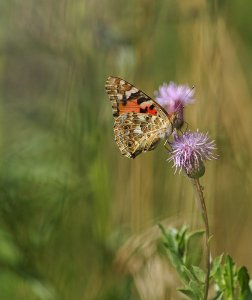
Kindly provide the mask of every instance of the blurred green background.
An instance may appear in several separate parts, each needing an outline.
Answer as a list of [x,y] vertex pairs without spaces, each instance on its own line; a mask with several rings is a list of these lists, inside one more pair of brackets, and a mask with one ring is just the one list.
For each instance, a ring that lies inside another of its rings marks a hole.
[[0,44],[1,50],[0,71],[1,81],[0,132],[0,300],[46,299],[103,300],[171,299],[172,282],[155,254],[154,240],[161,235],[155,224],[164,221],[166,225],[187,223],[192,228],[202,228],[202,222],[194,199],[192,187],[185,176],[174,174],[163,147],[132,160],[122,157],[114,141],[111,107],[104,88],[105,79],[110,75],[122,77],[150,95],[163,83],[171,80],[196,86],[196,103],[186,109],[186,119],[192,130],[199,129],[210,134],[217,144],[219,160],[208,163],[206,173],[202,180],[204,187],[213,238],[211,244],[213,256],[225,252],[231,254],[239,265],[246,265],[252,274],[251,212],[252,178],[251,158],[252,154],[252,100],[252,4],[251,0],[208,1],[198,0],[141,0],[137,1],[105,0],[22,1],[9,0],[0,2]]

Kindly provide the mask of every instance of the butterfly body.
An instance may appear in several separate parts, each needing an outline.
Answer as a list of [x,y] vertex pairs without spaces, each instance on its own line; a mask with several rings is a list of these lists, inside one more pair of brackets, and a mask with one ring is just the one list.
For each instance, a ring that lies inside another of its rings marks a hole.
[[129,158],[134,158],[141,153],[155,149],[162,138],[166,138],[171,134],[173,129],[172,122],[172,118],[161,106],[148,96],[126,81],[117,77],[108,77],[105,87],[111,102],[113,115],[115,119],[114,128],[115,140],[122,154]]

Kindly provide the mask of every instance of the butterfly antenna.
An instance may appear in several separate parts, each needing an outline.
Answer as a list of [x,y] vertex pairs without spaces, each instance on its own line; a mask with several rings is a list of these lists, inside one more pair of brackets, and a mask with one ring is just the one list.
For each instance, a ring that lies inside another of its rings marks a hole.
[[195,89],[195,85],[193,85],[189,90],[186,95],[187,96]]
[[189,95],[195,88],[195,85],[194,84],[188,92]]
[[186,127],[185,131],[187,131],[189,127],[190,126],[188,122],[184,121],[185,125],[186,123]]
[[[187,96],[195,89],[195,85],[194,84],[191,88],[191,90],[190,88],[186,95]],[[176,110],[175,111],[176,114],[179,110],[180,109],[181,109],[181,106],[178,106]],[[183,109],[185,107],[183,106],[182,106]]]

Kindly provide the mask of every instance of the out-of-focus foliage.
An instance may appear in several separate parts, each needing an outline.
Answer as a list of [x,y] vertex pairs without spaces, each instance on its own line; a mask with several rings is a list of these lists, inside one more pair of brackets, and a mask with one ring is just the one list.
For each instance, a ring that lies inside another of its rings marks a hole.
[[[178,290],[185,295],[190,299],[197,300],[204,299],[204,295],[205,279],[206,275],[204,271],[199,267],[199,257],[195,262],[195,256],[197,257],[199,255],[195,255],[202,247],[202,243],[200,243],[200,237],[202,238],[204,232],[200,231],[189,233],[188,234],[188,230],[185,226],[178,230],[175,228],[171,228],[167,230],[160,224],[164,241],[164,245],[167,251],[170,261],[175,268],[184,286]],[[192,247],[189,246],[191,243]],[[198,263],[196,262],[198,259]]]
[[[203,182],[210,219],[211,230],[214,234],[212,252],[229,252],[239,265],[245,265],[252,271],[251,215],[252,173],[251,163],[252,147],[251,135],[252,37],[251,1],[167,0],[149,1],[88,0],[55,1],[9,0],[0,2],[0,79],[0,217],[0,299],[77,299],[145,299],[133,273],[123,274],[113,262],[118,249],[131,236],[167,217],[173,217],[188,223],[195,229],[201,226],[199,215],[194,205],[192,188],[184,176],[174,175],[166,159],[165,150],[161,147],[132,161],[120,156],[113,139],[111,107],[104,90],[104,83],[107,75],[116,75],[133,83],[151,96],[162,82],[171,80],[196,86],[196,104],[187,108],[186,119],[191,128],[209,132],[216,140],[220,157],[218,161],[207,166]],[[163,275],[158,267],[155,274]]]
[[[199,243],[202,238],[203,231],[188,232],[188,228],[184,226],[178,230],[179,229],[173,228],[166,229],[161,225],[159,225],[162,231],[163,243],[171,263],[175,268],[184,287],[177,289],[186,296],[187,299],[197,300],[204,299],[206,273],[201,267],[200,262],[202,259],[202,255],[198,256],[199,251],[202,247],[202,241]],[[251,281],[246,267],[238,268],[230,255],[223,255],[223,254],[212,259],[210,273],[210,287],[208,293],[210,299],[219,300],[251,300],[252,296]]]
[[226,256],[220,255],[222,256],[217,257],[213,260],[211,277],[213,281],[216,284],[214,289],[218,292],[214,299],[219,299],[217,300],[226,299],[231,299],[248,300],[252,299],[251,280],[247,270],[244,266],[238,269],[238,268],[230,255],[224,255]]

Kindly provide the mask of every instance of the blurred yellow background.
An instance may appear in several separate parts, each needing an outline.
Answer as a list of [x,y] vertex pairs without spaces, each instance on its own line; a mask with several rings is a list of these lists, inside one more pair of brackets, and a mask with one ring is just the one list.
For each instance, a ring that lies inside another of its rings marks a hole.
[[[181,84],[196,85],[195,104],[186,108],[186,119],[192,130],[198,129],[209,134],[217,143],[219,159],[206,164],[206,174],[202,179],[213,237],[211,241],[212,255],[218,255],[223,252],[231,254],[238,265],[246,265],[252,275],[252,244],[251,239],[252,217],[252,170],[251,166],[252,150],[252,88],[252,2],[248,0],[196,0],[192,1],[174,0],[139,1],[103,0],[26,1],[9,0],[0,2],[1,25],[0,30],[1,59],[0,64],[1,87],[0,130],[1,157],[0,188],[0,299],[14,300],[55,299],[94,300],[149,299],[141,288],[138,266],[123,268],[115,260],[118,255],[127,261],[127,256],[134,255],[134,235],[144,250],[149,241],[160,234],[156,224],[165,220],[166,224],[188,224],[191,229],[202,228],[202,221],[194,200],[192,185],[185,176],[176,174],[167,161],[167,154],[163,146],[132,161],[120,155],[113,137],[113,120],[110,104],[104,88],[106,77],[112,75],[124,78],[151,96],[163,82],[175,81]],[[155,270],[155,278],[163,278],[168,275],[161,268]],[[129,252],[119,249],[132,240]],[[155,300],[155,285],[150,299]]]

